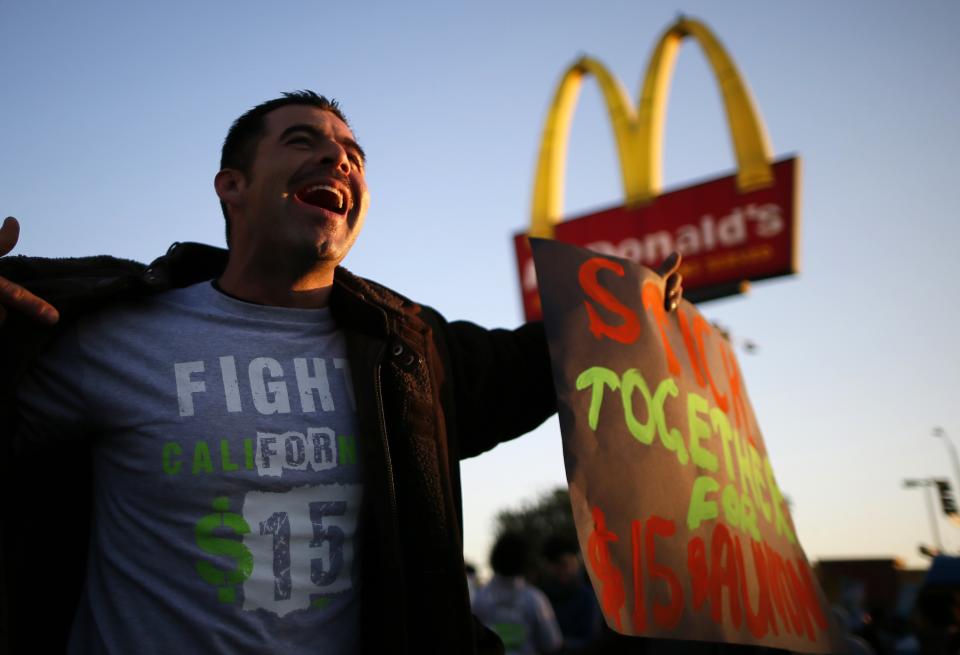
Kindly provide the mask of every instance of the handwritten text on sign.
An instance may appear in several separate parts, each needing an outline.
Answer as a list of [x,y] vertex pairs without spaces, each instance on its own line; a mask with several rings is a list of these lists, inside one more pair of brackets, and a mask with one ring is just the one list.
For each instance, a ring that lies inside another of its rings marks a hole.
[[776,480],[733,352],[725,338],[687,302],[672,314],[663,310],[663,280],[642,266],[553,241],[532,240],[558,395],[568,481],[581,545],[608,624],[620,633],[632,635],[767,645],[817,653],[834,650],[823,597],[797,540],[792,520]]

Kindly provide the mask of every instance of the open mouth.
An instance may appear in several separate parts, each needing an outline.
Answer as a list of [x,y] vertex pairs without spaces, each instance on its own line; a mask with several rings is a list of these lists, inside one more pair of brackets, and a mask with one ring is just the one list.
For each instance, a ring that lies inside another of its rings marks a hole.
[[294,194],[297,200],[305,204],[324,209],[340,215],[346,214],[349,204],[349,198],[340,190],[325,184],[314,184],[302,188]]

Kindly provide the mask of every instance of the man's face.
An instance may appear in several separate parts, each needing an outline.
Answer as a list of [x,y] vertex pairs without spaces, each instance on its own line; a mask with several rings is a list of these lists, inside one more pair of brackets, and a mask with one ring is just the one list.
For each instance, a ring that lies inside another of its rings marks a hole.
[[365,177],[363,153],[347,125],[332,113],[313,106],[287,105],[265,115],[265,132],[259,141],[250,171],[239,185],[231,229],[231,248],[284,266],[291,260],[309,265],[313,262],[341,263],[360,233],[369,201]]

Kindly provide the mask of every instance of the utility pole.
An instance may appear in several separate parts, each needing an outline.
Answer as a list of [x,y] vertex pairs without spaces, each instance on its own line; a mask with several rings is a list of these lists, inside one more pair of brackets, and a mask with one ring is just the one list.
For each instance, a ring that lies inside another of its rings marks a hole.
[[925,487],[928,512],[931,528],[934,535],[934,542],[938,551],[943,553],[943,548],[937,523],[937,517],[934,505],[933,489],[936,485],[934,478],[924,478],[922,479],[904,479],[903,484],[904,488],[908,488]]

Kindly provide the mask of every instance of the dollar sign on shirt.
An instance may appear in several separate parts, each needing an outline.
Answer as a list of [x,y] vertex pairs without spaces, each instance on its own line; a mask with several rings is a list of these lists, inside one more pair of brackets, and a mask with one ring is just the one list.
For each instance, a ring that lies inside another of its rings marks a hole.
[[204,581],[217,587],[218,598],[221,603],[235,603],[235,586],[250,576],[253,568],[253,556],[247,547],[240,541],[215,535],[215,530],[219,535],[228,530],[241,537],[251,531],[248,524],[241,515],[229,511],[229,498],[219,497],[213,500],[212,506],[216,513],[205,516],[198,521],[195,530],[197,545],[204,551],[221,559],[228,558],[232,560],[233,567],[225,570],[206,560],[197,560],[196,565],[197,569]]

